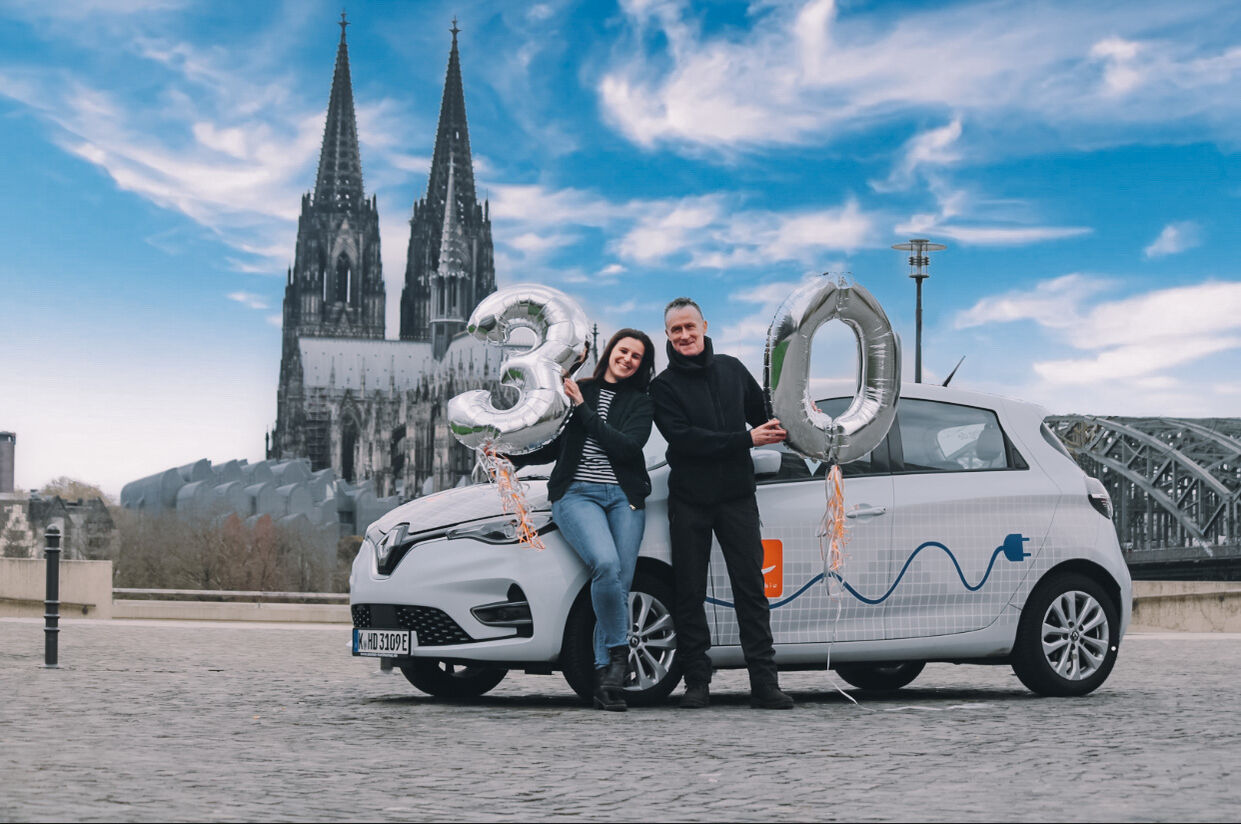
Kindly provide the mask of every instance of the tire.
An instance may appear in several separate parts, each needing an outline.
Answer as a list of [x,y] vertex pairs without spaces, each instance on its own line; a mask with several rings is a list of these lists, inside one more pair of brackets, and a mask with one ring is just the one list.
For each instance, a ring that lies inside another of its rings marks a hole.
[[490,691],[502,681],[508,672],[506,668],[483,665],[455,665],[432,659],[410,659],[399,664],[400,669],[410,683],[421,691],[435,697],[450,700],[467,700],[477,698]]
[[1100,686],[1109,676],[1117,657],[1119,621],[1115,605],[1099,583],[1081,573],[1056,573],[1037,585],[1022,611],[1011,660],[1013,670],[1025,686],[1037,694],[1047,696],[1078,696],[1088,694]]
[[908,685],[923,671],[926,662],[912,661],[911,662],[863,663],[840,664],[835,667],[837,674],[844,680],[853,686],[866,691],[885,692],[898,690]]
[[[665,701],[681,679],[681,668],[675,654],[676,638],[671,612],[673,597],[672,587],[663,577],[640,569],[635,575],[630,595],[631,629],[630,633],[629,672],[625,686],[625,699],[630,706],[649,706]],[[595,675],[593,644],[595,617],[589,595],[586,591],[573,606],[566,628],[561,663],[566,680],[578,695],[587,700],[592,698]]]

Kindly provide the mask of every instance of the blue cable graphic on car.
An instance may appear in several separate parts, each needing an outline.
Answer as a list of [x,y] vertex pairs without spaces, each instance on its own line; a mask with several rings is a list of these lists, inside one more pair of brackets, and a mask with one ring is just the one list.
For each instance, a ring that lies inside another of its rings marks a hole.
[[[831,577],[839,581],[845,590],[861,602],[872,605],[876,605],[888,599],[896,589],[915,558],[925,549],[933,547],[941,549],[950,559],[964,587],[971,592],[975,592],[982,588],[989,578],[998,557],[1003,554],[1008,561],[1018,563],[1031,555],[1024,550],[1024,542],[1031,540],[1017,532],[1006,536],[1002,545],[996,548],[991,557],[985,572],[977,584],[970,584],[954,554],[948,547],[937,541],[927,541],[917,547],[910,555],[888,590],[877,598],[869,598],[857,591],[837,573],[829,573]],[[773,610],[791,602],[803,594],[815,584],[823,580],[825,576],[821,573],[811,579],[790,596],[769,605]],[[707,597],[705,602],[731,608],[736,607],[733,603],[719,599]]]

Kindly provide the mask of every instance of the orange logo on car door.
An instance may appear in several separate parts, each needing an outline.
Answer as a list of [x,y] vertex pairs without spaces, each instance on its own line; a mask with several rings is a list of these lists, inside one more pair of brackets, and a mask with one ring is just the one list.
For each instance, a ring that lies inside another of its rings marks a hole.
[[781,597],[783,590],[782,545],[781,540],[762,540],[764,553],[762,569],[764,581],[765,595],[769,598]]

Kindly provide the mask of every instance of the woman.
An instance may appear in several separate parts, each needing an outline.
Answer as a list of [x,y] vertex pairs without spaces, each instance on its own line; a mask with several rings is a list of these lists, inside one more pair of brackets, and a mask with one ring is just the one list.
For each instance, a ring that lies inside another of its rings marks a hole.
[[599,360],[592,378],[578,382],[566,377],[563,386],[573,405],[570,419],[560,437],[540,450],[519,457],[522,465],[557,460],[547,485],[554,518],[563,535],[591,571],[591,597],[597,620],[594,638],[596,676],[594,706],[605,710],[624,711],[623,683],[627,672],[629,615],[628,595],[645,526],[644,502],[651,489],[642,450],[652,429],[653,407],[646,390],[654,372],[654,348],[646,333],[626,327],[611,337]]

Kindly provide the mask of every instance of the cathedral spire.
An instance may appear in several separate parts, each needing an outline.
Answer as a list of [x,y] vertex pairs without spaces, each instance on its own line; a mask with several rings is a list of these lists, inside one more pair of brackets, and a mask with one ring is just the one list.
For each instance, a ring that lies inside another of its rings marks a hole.
[[433,358],[441,358],[449,341],[463,326],[478,301],[495,290],[494,258],[489,215],[477,201],[465,107],[458,39],[459,28],[455,19],[451,28],[452,39],[426,196],[414,204],[401,309],[400,339],[432,342]]
[[461,212],[473,208],[475,201],[475,190],[457,38],[459,30],[454,17],[452,28],[452,41],[442,98],[427,195],[428,204],[444,204],[446,200],[450,165],[454,171],[456,199]]
[[439,274],[443,277],[461,277],[467,272],[466,250],[461,217],[456,207],[456,181],[454,155],[450,150],[446,196],[446,205],[441,234]]
[[341,30],[329,103],[314,197],[316,205],[357,209],[363,206],[364,200],[361,165],[345,28],[349,25],[343,10],[339,23]]

